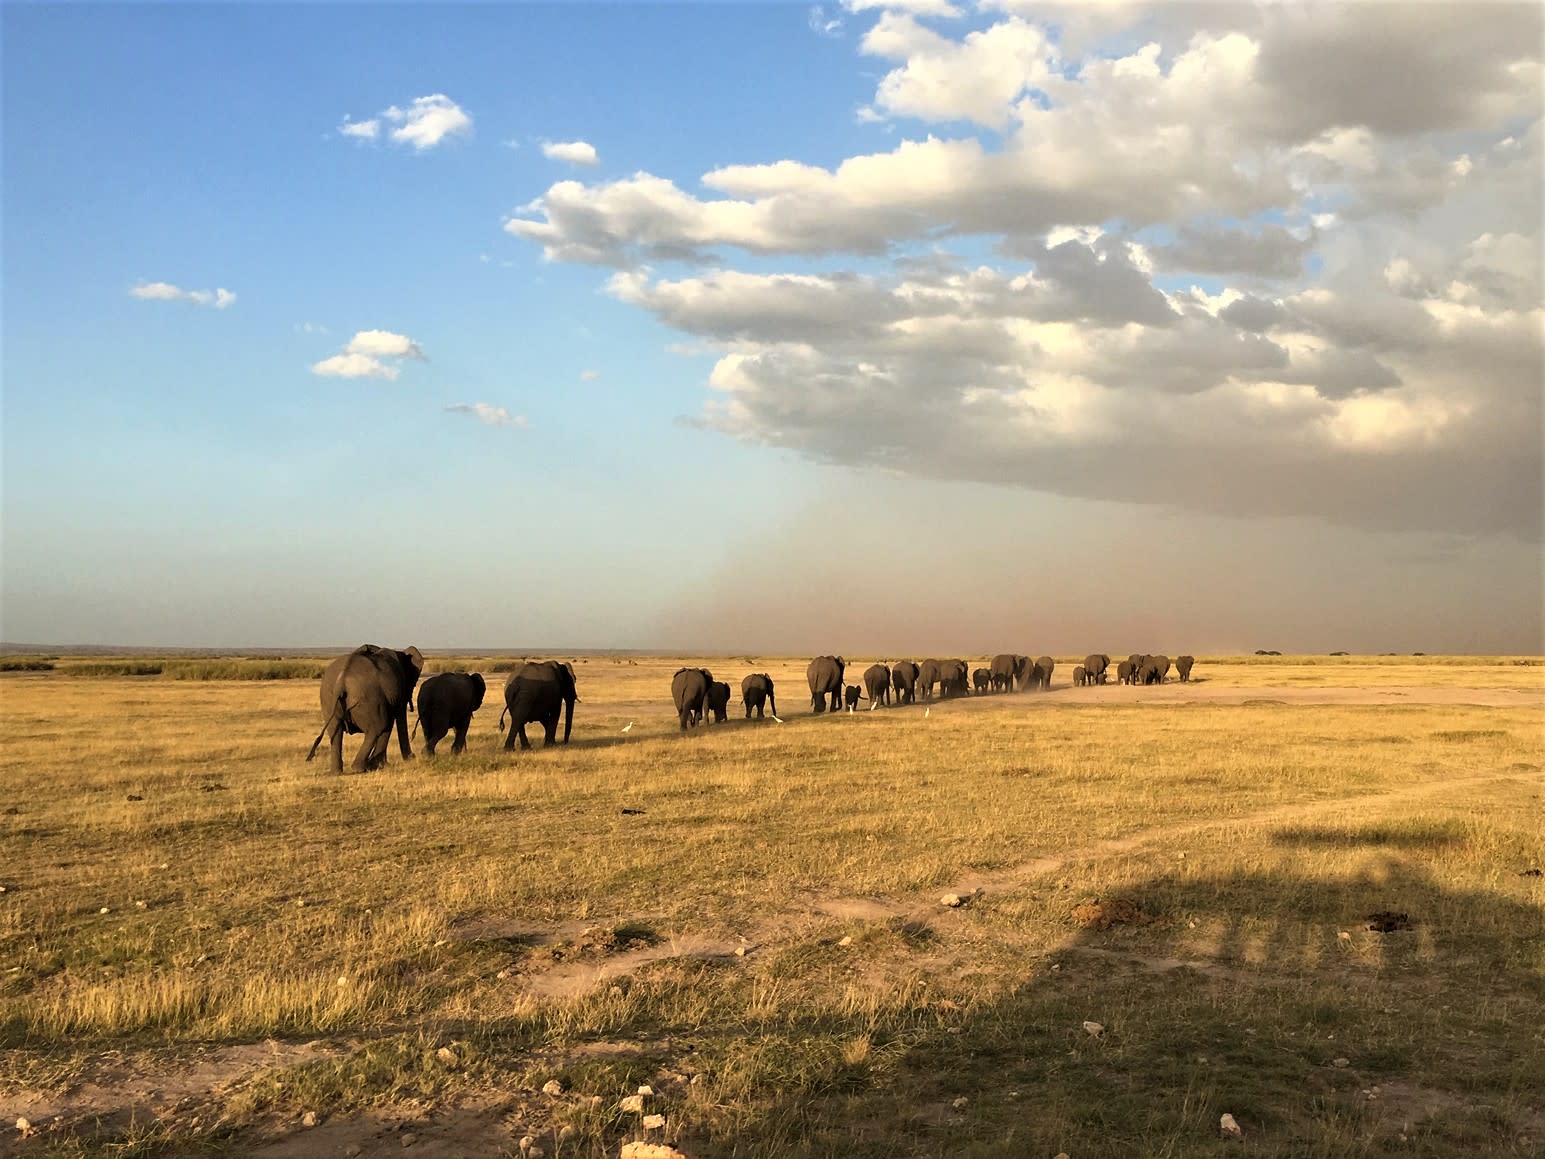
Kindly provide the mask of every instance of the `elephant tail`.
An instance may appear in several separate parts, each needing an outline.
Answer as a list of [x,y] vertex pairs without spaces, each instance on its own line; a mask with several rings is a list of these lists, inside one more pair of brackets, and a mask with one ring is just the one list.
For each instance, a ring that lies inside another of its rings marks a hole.
[[331,728],[345,728],[347,719],[346,692],[341,687],[333,708],[311,748],[306,759],[308,763],[314,758],[323,739],[328,733]]
[[505,720],[509,713],[508,705],[500,715],[498,727],[501,734],[505,731]]
[[415,738],[417,737],[421,721],[421,717],[416,717],[413,730],[411,736]]

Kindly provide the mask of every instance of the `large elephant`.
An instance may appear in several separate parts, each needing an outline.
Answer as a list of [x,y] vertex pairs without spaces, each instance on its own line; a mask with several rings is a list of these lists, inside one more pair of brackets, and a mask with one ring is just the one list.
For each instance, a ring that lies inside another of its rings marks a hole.
[[452,749],[453,754],[464,751],[472,714],[482,705],[486,690],[485,678],[479,673],[443,673],[427,678],[418,689],[417,700],[418,723],[415,728],[423,728],[426,753],[433,755],[437,745],[452,728],[455,733]]
[[324,736],[331,736],[330,772],[342,774],[343,734],[361,734],[364,738],[351,766],[355,772],[369,771],[384,766],[392,726],[396,725],[402,758],[412,760],[406,715],[412,707],[413,692],[425,660],[416,646],[400,651],[367,644],[331,662],[321,678],[320,697],[324,725],[306,759],[313,759]]
[[871,711],[883,704],[888,705],[890,701],[891,681],[892,676],[891,669],[883,663],[876,663],[864,671],[863,682],[870,704]]
[[1017,662],[1020,658],[1014,654],[998,654],[990,660],[989,669],[992,690],[1002,692],[1016,690],[1018,682],[1018,673]]
[[707,695],[705,707],[713,723],[724,723],[727,719],[727,709],[731,693],[730,686],[725,682],[714,681],[710,685]]
[[1191,672],[1195,662],[1194,656],[1186,655],[1176,657],[1175,666],[1180,682],[1189,682]]
[[1101,685],[1106,684],[1106,675],[1110,662],[1110,657],[1106,654],[1091,654],[1085,658],[1084,665],[1088,679],[1094,684]]
[[777,717],[773,680],[766,673],[749,675],[744,678],[741,686],[746,718],[750,719],[754,707],[758,719],[764,719],[764,704],[771,710],[773,717]]
[[962,658],[939,662],[939,674],[940,694],[945,697],[969,695],[970,690],[969,685],[970,673],[969,666]]
[[1033,667],[1033,671],[1035,684],[1040,690],[1045,691],[1050,690],[1052,674],[1055,668],[1055,662],[1052,657],[1044,655],[1036,658]]
[[701,721],[710,690],[714,682],[711,671],[701,668],[681,668],[674,674],[672,682],[672,698],[679,717],[680,730],[684,732]]
[[[567,744],[570,739],[574,706],[578,700],[576,679],[572,663],[556,661],[527,662],[508,679],[504,692],[510,730],[504,745],[505,750],[513,749],[518,736],[521,749],[531,748],[525,729],[528,723],[537,722],[543,724],[546,746],[554,745],[560,709],[564,718],[563,744]],[[500,730],[504,728],[504,714],[500,715]]]
[[897,705],[914,703],[916,698],[916,687],[920,670],[916,663],[909,661],[898,661],[891,666],[892,685]]
[[1171,662],[1167,656],[1159,655],[1146,656],[1138,673],[1138,682],[1145,685],[1150,684],[1162,684],[1171,666]]
[[1128,685],[1136,683],[1136,675],[1140,668],[1140,664],[1129,659],[1117,663],[1117,675],[1118,683]]
[[846,663],[841,656],[821,656],[812,660],[807,667],[807,681],[810,688],[813,712],[818,714],[826,711],[828,698],[832,712],[840,711],[842,706],[843,679]]
[[919,672],[916,682],[917,686],[921,693],[922,700],[926,702],[933,698],[935,686],[939,683],[941,661],[931,658],[924,660],[919,667]]

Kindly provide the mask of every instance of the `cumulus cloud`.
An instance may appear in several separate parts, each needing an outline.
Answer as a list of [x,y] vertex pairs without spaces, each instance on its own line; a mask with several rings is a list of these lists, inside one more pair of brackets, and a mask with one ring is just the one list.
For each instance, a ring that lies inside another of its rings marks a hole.
[[563,142],[544,142],[541,147],[544,156],[573,165],[594,166],[600,161],[597,152],[591,144],[582,140]]
[[526,428],[529,424],[525,417],[513,414],[505,408],[482,402],[458,403],[447,406],[445,410],[450,413],[467,415],[474,418],[483,425],[510,428]]
[[386,137],[393,142],[412,146],[416,150],[421,151],[434,147],[450,136],[471,134],[473,118],[446,94],[434,94],[416,98],[406,106],[390,106],[370,119],[356,120],[346,115],[338,128],[339,134],[359,140],[378,140],[385,128]]
[[1541,52],[1545,15],[1537,6],[1387,5],[1046,5],[997,0],[985,27],[926,25],[945,5],[883,3],[859,50],[887,62],[867,115],[923,127],[891,148],[823,165],[798,157],[769,157],[694,175],[635,174],[608,182],[559,182],[509,216],[504,228],[558,260],[613,266],[607,292],[679,332],[678,350],[715,355],[702,426],[826,462],[1224,514],[1310,516],[1360,527],[1539,537],[1542,523],[1541,381],[1545,381],[1545,306],[1541,294]]
[[418,344],[405,336],[384,330],[357,331],[340,353],[315,363],[311,368],[314,374],[331,377],[396,379],[401,371],[400,360],[424,360],[426,356]]
[[130,295],[141,300],[162,301],[177,301],[220,309],[229,308],[236,300],[237,294],[223,288],[212,290],[186,290],[168,282],[141,282],[130,289]]
[[843,6],[847,11],[855,13],[876,9],[883,9],[889,12],[908,13],[913,15],[937,18],[958,18],[963,14],[959,8],[948,0],[843,0]]
[[345,347],[345,353],[379,357],[408,358],[422,361],[425,357],[419,345],[404,335],[382,330],[358,331]]

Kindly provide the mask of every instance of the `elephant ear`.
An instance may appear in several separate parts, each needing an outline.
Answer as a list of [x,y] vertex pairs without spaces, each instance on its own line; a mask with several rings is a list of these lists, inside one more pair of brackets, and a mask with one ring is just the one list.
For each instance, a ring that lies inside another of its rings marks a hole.
[[481,673],[472,673],[471,678],[480,695],[486,691],[486,682]]
[[413,679],[416,681],[424,666],[425,662],[422,653],[414,646],[410,646],[406,650],[398,653],[404,666],[412,672]]

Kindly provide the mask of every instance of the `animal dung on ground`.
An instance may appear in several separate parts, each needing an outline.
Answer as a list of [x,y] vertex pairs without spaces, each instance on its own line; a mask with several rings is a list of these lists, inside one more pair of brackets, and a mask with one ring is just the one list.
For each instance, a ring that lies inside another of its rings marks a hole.
[[1369,931],[1381,933],[1387,933],[1413,929],[1413,924],[1405,912],[1385,911],[1379,911],[1368,915],[1367,919]]
[[1332,1060],[1332,1066],[1339,1069],[1344,1069],[1350,1065],[1350,1059],[1343,1057],[1338,1057]]
[[1243,1131],[1232,1114],[1225,1113],[1220,1116],[1220,1130],[1223,1135],[1233,1138],[1243,1138]]
[[1538,867],[1532,867],[1519,872],[1518,876],[1533,877],[1542,877],[1542,870]]
[[1073,908],[1072,917],[1076,925],[1083,929],[1104,930],[1120,924],[1147,925],[1156,919],[1144,913],[1135,902],[1128,898],[1103,899],[1095,898],[1080,903]]
[[646,812],[643,808],[624,807],[620,811],[622,815],[642,815]]
[[313,1111],[306,1111],[301,1118],[301,1125],[306,1128],[314,1128],[317,1124],[317,1114]]
[[128,794],[125,799],[130,802],[141,802],[145,799],[142,795],[134,794]]

